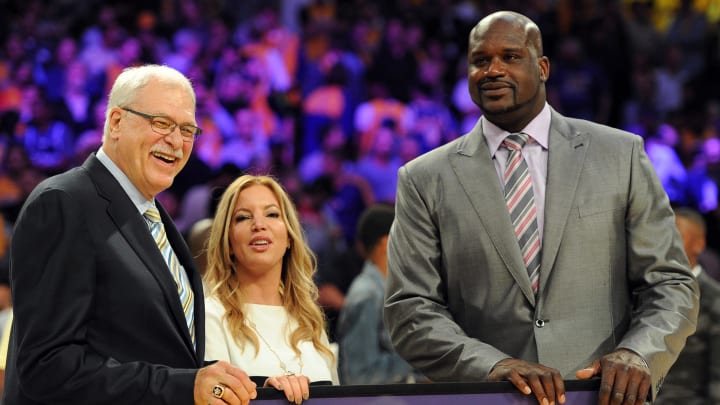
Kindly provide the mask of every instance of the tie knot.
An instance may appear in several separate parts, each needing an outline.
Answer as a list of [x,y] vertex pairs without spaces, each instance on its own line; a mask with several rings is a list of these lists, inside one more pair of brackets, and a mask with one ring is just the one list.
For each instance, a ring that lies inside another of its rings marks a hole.
[[159,212],[157,208],[153,207],[151,207],[146,210],[144,214],[145,218],[154,223],[158,223],[162,221],[161,220]]
[[514,133],[509,135],[503,140],[503,144],[506,148],[515,150],[519,152],[526,143],[529,139],[529,135],[524,133]]

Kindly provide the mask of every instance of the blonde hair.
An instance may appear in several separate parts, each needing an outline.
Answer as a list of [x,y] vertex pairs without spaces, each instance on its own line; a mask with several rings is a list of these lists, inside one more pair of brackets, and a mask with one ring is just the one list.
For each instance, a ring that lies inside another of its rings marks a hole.
[[225,308],[225,319],[233,337],[244,348],[246,342],[251,342],[257,355],[259,348],[259,341],[257,335],[245,322],[246,317],[242,310],[245,301],[233,261],[229,235],[233,217],[233,212],[240,192],[253,185],[260,185],[269,188],[279,201],[281,213],[289,234],[290,248],[283,258],[283,266],[279,289],[286,309],[297,322],[299,326],[291,333],[290,344],[294,351],[300,356],[299,342],[307,340],[312,342],[316,349],[334,359],[332,351],[322,342],[325,331],[325,318],[317,301],[318,291],[313,279],[316,268],[316,258],[306,242],[296,209],[283,187],[273,177],[262,175],[243,175],[231,183],[221,197],[211,228],[207,244],[207,267],[204,277],[204,282],[210,296],[216,296]]

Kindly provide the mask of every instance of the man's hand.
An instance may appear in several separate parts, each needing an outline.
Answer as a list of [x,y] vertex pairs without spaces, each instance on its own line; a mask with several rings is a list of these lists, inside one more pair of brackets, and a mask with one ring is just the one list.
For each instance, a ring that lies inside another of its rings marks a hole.
[[651,377],[649,369],[643,359],[635,353],[626,349],[620,349],[595,360],[589,367],[576,371],[576,378],[581,379],[588,379],[601,374],[601,381],[598,405],[620,405],[642,405],[645,401],[651,386]]
[[224,361],[219,361],[211,365],[200,369],[196,375],[194,387],[194,401],[195,405],[219,405],[223,404],[240,405],[246,405],[257,396],[256,385],[243,370]]
[[488,377],[488,381],[496,381],[507,380],[513,383],[518,390],[527,395],[533,393],[537,399],[540,405],[553,405],[557,403],[561,404],[565,404],[565,392],[563,379],[558,370],[534,363],[528,362],[523,360],[508,358],[500,361],[494,366]]

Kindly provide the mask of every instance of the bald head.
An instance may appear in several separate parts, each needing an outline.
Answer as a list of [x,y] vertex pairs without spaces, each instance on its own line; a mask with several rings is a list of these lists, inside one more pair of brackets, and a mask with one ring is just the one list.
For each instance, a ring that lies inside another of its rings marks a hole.
[[550,66],[548,58],[542,55],[542,44],[540,31],[536,24],[524,15],[508,11],[501,11],[489,15],[481,20],[470,32],[468,48],[468,87],[472,99],[481,109],[485,118],[499,127],[510,132],[516,132],[521,130],[542,111],[546,103],[545,83],[549,76]]
[[499,11],[488,15],[479,21],[470,33],[470,44],[476,42],[487,32],[500,26],[504,29],[511,28],[523,32],[525,36],[526,44],[529,48],[536,52],[536,56],[543,56],[542,36],[539,28],[533,21],[524,15],[516,12],[508,11]]

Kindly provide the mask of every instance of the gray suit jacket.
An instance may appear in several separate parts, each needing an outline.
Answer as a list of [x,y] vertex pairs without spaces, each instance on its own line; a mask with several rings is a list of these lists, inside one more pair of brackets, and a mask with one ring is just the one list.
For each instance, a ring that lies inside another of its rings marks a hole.
[[652,374],[654,394],[694,328],[698,310],[698,287],[690,271],[667,197],[645,153],[640,137],[608,127],[562,116],[553,110],[549,140],[548,168],[539,295],[534,296],[508,216],[503,193],[479,122],[469,134],[419,157],[399,170],[395,221],[390,234],[385,320],[398,353],[433,380],[484,380],[497,361],[511,356],[557,368],[567,379],[599,357],[620,348],[630,349],[646,359]]

